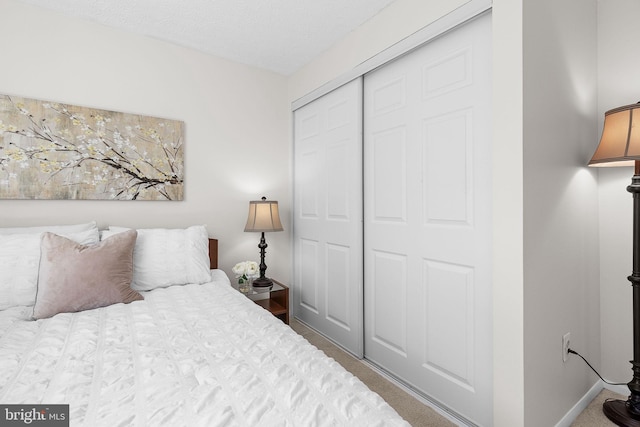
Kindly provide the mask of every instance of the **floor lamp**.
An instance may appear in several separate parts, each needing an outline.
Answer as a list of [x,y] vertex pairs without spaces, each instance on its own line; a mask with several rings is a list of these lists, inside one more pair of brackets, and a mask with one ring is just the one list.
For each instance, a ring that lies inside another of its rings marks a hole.
[[267,201],[265,196],[259,201],[250,201],[248,217],[244,232],[261,232],[261,238],[258,246],[260,249],[261,261],[259,266],[260,274],[259,278],[255,279],[252,284],[255,287],[266,287],[274,285],[272,280],[264,275],[267,268],[265,261],[265,250],[268,246],[265,239],[265,232],[284,231],[280,221],[277,201]]
[[627,189],[633,196],[633,261],[632,274],[627,278],[631,282],[633,293],[633,357],[632,363],[633,378],[628,384],[630,394],[627,400],[613,400],[605,402],[603,406],[603,412],[611,421],[620,426],[640,426],[640,103],[617,108],[606,112],[602,136],[599,144],[588,166],[635,166],[635,171],[630,184]]

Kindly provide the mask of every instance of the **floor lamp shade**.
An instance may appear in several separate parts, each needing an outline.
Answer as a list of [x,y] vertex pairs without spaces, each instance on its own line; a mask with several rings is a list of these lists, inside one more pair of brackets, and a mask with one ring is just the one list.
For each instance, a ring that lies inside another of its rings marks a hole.
[[589,166],[633,166],[635,161],[640,159],[640,103],[615,108],[606,112],[602,136],[599,144],[592,158],[589,163]]
[[279,217],[278,202],[266,200],[266,197],[262,197],[262,200],[256,201],[250,201],[247,221],[244,232],[261,232],[261,238],[258,246],[260,250],[261,259],[260,266],[260,277],[253,281],[253,286],[260,287],[267,287],[273,285],[273,281],[265,276],[265,272],[267,268],[265,261],[265,250],[268,246],[266,242],[264,232],[284,231]]
[[626,401],[614,399],[606,401],[603,405],[603,412],[611,421],[620,426],[631,427],[640,427],[640,125],[640,103],[621,107],[606,112],[602,136],[599,144],[588,166],[635,166],[635,172],[626,190],[633,195],[633,230],[632,234],[633,250],[633,263],[632,274],[627,277],[632,286],[633,295],[631,302],[633,313],[633,357],[632,363],[633,378],[628,384],[630,395]]

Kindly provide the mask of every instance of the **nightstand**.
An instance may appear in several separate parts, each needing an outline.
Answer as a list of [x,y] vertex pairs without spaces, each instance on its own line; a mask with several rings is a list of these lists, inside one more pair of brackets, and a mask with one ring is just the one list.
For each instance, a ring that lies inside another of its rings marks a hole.
[[252,287],[246,295],[250,299],[270,312],[288,325],[289,323],[289,288],[285,285],[273,279],[273,286],[269,287]]

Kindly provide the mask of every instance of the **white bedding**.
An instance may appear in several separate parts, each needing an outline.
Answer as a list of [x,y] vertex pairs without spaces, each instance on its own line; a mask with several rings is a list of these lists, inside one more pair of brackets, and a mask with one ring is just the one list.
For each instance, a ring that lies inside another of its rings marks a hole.
[[213,269],[211,284],[172,286],[143,293],[145,300],[105,307],[72,314],[60,314],[48,319],[32,321],[30,307],[17,307],[0,311],[0,404],[70,404],[70,421],[72,426],[344,426],[408,426],[389,405],[357,379],[273,316],[230,287],[226,274]]

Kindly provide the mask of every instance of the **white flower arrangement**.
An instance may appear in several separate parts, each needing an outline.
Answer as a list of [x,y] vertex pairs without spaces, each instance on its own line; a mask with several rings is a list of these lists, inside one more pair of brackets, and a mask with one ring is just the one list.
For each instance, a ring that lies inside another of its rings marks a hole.
[[238,283],[242,284],[250,279],[254,279],[259,277],[259,267],[257,263],[253,261],[244,261],[236,264],[232,269],[233,272],[238,279]]

